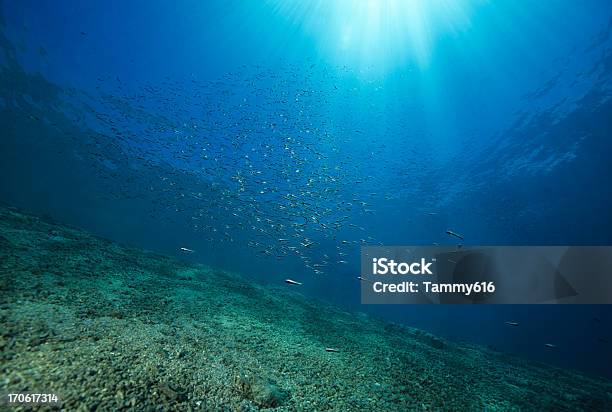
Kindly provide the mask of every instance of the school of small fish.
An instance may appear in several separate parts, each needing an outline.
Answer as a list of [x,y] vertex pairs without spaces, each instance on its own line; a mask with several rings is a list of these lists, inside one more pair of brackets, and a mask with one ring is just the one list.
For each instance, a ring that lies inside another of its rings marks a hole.
[[[85,92],[65,89],[67,114],[80,131],[69,128],[60,131],[82,149],[76,154],[93,166],[97,175],[108,184],[99,189],[108,199],[141,200],[149,217],[161,222],[187,224],[202,240],[216,247],[230,246],[234,248],[246,246],[265,259],[281,260],[290,257],[300,259],[302,267],[316,275],[331,273],[339,267],[358,265],[359,246],[381,245],[380,232],[370,223],[381,210],[397,208],[419,190],[416,183],[424,172],[419,164],[429,160],[428,151],[403,144],[393,144],[401,119],[386,124],[384,118],[388,107],[379,107],[376,95],[369,99],[363,94],[380,92],[379,88],[363,82],[341,82],[337,75],[313,64],[306,68],[289,66],[283,73],[260,67],[244,67],[215,81],[192,79],[177,81],[169,77],[158,83],[136,85],[113,76],[98,79],[95,91]],[[347,110],[354,100],[369,102],[368,119],[356,115],[356,110]],[[176,245],[179,252],[190,255],[203,248],[198,244]],[[343,108],[332,117],[326,108],[331,106]],[[421,210],[413,213],[436,217],[436,212]],[[448,231],[449,235],[462,239],[461,235]],[[80,130],[91,130],[84,138]],[[397,136],[396,143],[402,142],[403,136]]]

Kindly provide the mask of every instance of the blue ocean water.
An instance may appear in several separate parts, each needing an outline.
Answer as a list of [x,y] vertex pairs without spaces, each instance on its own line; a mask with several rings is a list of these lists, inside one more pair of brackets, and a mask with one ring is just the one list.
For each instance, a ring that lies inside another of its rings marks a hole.
[[[403,245],[454,244],[445,232],[449,228],[463,234],[468,245],[608,245],[612,243],[612,151],[611,52],[612,4],[608,1],[501,2],[491,1],[316,1],[300,3],[280,0],[256,2],[3,1],[2,5],[2,72],[0,162],[0,200],[116,240],[243,273],[272,286],[289,277],[303,281],[303,294],[453,338],[477,342],[527,358],[610,377],[612,310],[605,306],[362,306],[359,300],[359,247],[368,244]],[[504,326],[508,319],[522,323],[519,329]],[[545,348],[543,342],[555,342],[556,350]],[[195,250],[181,254],[179,247]]]

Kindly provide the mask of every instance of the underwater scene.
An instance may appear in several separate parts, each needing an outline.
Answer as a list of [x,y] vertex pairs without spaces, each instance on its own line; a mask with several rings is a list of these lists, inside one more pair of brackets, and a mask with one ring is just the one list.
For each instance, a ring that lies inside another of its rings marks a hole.
[[[486,299],[465,304],[372,304],[362,294],[375,283],[363,275],[364,250],[373,247],[423,247],[461,249],[468,247],[612,246],[612,2],[606,0],[503,1],[499,0],[210,0],[145,1],[0,0],[0,411],[612,411],[612,320],[611,259],[597,270],[602,283],[590,275],[589,262],[579,262],[590,286],[601,297],[588,305],[546,301],[541,304],[487,304]],[[422,257],[417,276],[426,276],[428,265]]]

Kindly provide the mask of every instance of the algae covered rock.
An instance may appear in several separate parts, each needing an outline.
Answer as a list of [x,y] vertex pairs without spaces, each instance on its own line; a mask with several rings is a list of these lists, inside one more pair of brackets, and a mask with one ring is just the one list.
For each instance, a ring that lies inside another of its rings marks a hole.
[[238,374],[235,380],[236,386],[243,396],[257,405],[261,407],[273,408],[281,405],[288,399],[288,394],[277,385],[275,381],[242,372]]

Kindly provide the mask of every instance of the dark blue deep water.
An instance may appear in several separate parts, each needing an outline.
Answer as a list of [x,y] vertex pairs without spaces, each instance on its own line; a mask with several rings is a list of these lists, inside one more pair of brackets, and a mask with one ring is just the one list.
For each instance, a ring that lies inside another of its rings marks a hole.
[[[263,284],[281,284],[286,277],[301,280],[303,294],[454,339],[476,342],[527,358],[612,378],[612,309],[604,306],[366,306],[360,304],[359,255],[361,245],[411,245],[454,244],[445,231],[452,227],[471,245],[612,245],[612,1],[487,1],[483,0],[329,1],[61,1],[25,0],[0,2],[0,201],[111,239],[244,274]],[[520,322],[521,328],[507,328],[508,319]],[[541,343],[554,342],[558,347],[551,351]],[[181,246],[196,252],[180,253]]]

